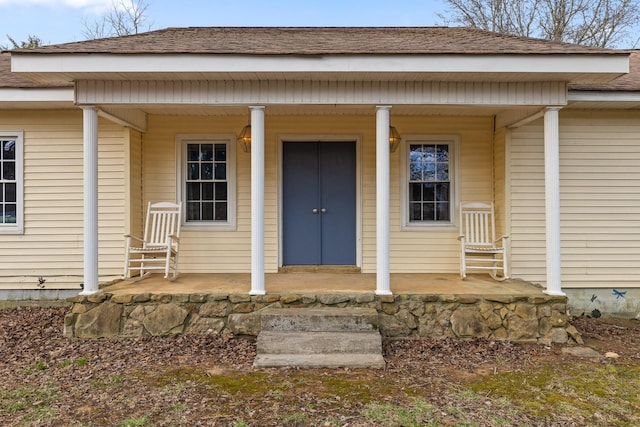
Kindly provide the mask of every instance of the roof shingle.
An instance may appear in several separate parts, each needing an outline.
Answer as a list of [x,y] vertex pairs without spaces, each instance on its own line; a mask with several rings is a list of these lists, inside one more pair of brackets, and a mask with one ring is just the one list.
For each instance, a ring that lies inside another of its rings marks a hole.
[[[29,53],[53,54],[58,53],[167,54],[171,53],[206,54],[279,55],[397,54],[542,54],[591,53],[600,54],[617,53],[611,50],[529,38],[504,35],[471,28],[445,27],[190,27],[186,28],[171,28],[128,36],[69,43],[28,49]],[[15,52],[27,52],[24,48]]]

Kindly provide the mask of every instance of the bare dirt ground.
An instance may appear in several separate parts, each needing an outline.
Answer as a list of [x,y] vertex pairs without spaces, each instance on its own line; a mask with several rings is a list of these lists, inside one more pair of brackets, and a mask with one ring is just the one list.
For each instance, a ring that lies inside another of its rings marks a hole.
[[[571,320],[585,340],[585,345],[597,351],[602,357],[588,358],[565,354],[562,347],[483,340],[461,340],[401,339],[384,341],[386,370],[254,369],[255,340],[240,337],[206,336],[180,336],[103,340],[68,340],[61,335],[66,308],[20,307],[0,310],[0,424],[6,426],[270,426],[282,425],[359,426],[464,425],[468,426],[553,425],[563,426],[640,425],[640,322],[633,320],[611,320],[580,317]],[[606,352],[615,352],[619,357],[603,357]]]

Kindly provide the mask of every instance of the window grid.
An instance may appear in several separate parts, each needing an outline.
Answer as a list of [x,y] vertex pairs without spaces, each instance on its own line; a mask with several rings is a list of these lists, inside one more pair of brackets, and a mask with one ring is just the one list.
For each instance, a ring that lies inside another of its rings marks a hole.
[[228,218],[228,184],[228,162],[227,143],[187,143],[186,148],[186,200],[187,204],[186,215],[186,222],[226,222]]
[[16,139],[0,139],[0,224],[16,224],[17,220],[17,191],[16,168]]
[[447,222],[451,221],[450,206],[451,200],[450,161],[450,144],[434,143],[430,144],[409,144],[409,222]]

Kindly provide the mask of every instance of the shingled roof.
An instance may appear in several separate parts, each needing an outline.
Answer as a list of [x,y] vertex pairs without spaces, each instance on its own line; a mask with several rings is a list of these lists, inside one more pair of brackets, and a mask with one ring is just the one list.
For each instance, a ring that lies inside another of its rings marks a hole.
[[19,49],[15,52],[51,54],[97,53],[114,54],[228,54],[253,55],[288,55],[427,54],[462,54],[469,55],[492,54],[613,54],[620,53],[611,50],[529,38],[504,35],[471,28],[427,27],[191,27],[187,28],[171,28],[128,36],[52,45],[33,49]]

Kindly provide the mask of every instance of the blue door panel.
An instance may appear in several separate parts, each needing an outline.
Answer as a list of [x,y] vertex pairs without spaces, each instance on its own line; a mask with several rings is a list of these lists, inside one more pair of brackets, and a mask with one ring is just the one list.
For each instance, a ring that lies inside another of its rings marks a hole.
[[320,248],[320,215],[312,213],[314,209],[318,209],[319,183],[317,149],[317,143],[295,143],[285,142],[283,148],[283,261],[285,265],[317,265],[321,263]]
[[283,147],[283,265],[356,265],[356,157],[355,142],[284,142]]
[[322,213],[321,224],[321,250],[322,264],[329,265],[356,265],[356,173],[355,169],[356,161],[355,143],[319,143],[320,167],[320,188],[321,206],[326,212]]

